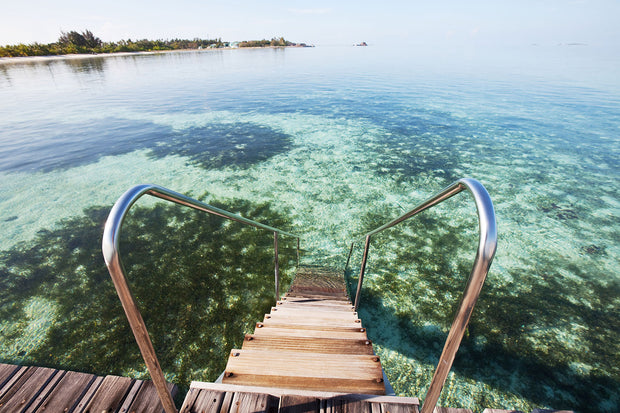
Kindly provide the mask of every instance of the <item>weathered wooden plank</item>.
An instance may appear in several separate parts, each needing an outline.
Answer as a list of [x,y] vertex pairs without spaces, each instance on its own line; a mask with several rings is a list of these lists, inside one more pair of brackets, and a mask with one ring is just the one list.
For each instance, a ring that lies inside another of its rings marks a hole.
[[328,390],[341,392],[346,391],[356,393],[385,394],[381,365],[378,356],[358,355],[344,355],[275,351],[232,350],[228,362],[224,376],[223,383],[281,387],[288,388],[322,390]]
[[517,410],[513,410],[495,409],[488,408],[484,409],[483,413],[524,413],[524,412]]
[[325,310],[330,311],[341,311],[354,312],[354,307],[350,303],[346,302],[342,302],[342,304],[334,304],[323,302],[310,302],[296,301],[286,302],[277,302],[283,304],[277,304],[275,308],[282,309],[305,309],[315,311],[321,311]]
[[339,275],[333,275],[325,273],[319,274],[311,274],[300,272],[298,272],[290,288],[311,288],[320,291],[324,291],[328,292],[333,291],[341,291],[345,289],[344,277]]
[[[306,329],[313,330],[323,330],[335,332],[365,332],[365,330],[361,323],[329,322],[311,322],[313,321],[306,322],[289,320],[271,319],[266,319],[256,324],[257,329],[264,327],[284,328],[302,330]],[[331,336],[334,337],[335,333]]]
[[434,413],[471,413],[473,412],[469,409],[462,408],[458,408],[442,407],[436,406],[434,409]]
[[[56,387],[59,381],[63,378],[66,373],[65,371],[56,370],[45,386],[41,389],[37,396],[33,399],[31,401],[28,407],[20,413],[30,413],[38,411],[40,406],[43,402],[50,394]],[[29,385],[27,381],[24,385]],[[34,387],[38,384],[33,383]]]
[[286,293],[282,299],[290,298],[291,297],[309,299],[326,299],[339,301],[350,302],[349,298],[345,293],[331,292],[333,293],[306,291],[295,291],[293,290]]
[[26,409],[38,396],[42,392],[49,382],[56,374],[57,370],[39,367],[29,367],[25,373],[16,380],[11,388],[7,390],[0,400],[0,412],[14,412]]
[[[90,374],[68,371],[62,377],[50,393],[45,397],[43,401],[36,409],[43,410],[50,412],[61,412],[70,411],[80,401],[96,378],[96,376]],[[30,409],[26,412],[35,411],[34,409]]]
[[383,384],[371,379],[320,377],[306,377],[282,374],[267,374],[263,371],[248,371],[240,372],[237,370],[233,370],[233,375],[228,377],[225,382],[240,385],[275,386],[290,389],[312,390],[323,391],[332,390],[338,392],[360,393],[371,394],[384,394],[385,390]]
[[351,301],[339,299],[335,300],[328,297],[311,298],[301,297],[285,296],[281,298],[283,299],[277,301],[276,306],[285,305],[300,304],[321,306],[323,305],[328,306],[332,306],[340,308],[345,307],[352,307]]
[[[127,412],[162,412],[163,408],[153,381],[148,380],[143,382],[131,403],[127,408]],[[178,390],[177,386],[171,383],[167,383],[167,387],[173,398],[177,394]],[[122,408],[119,413],[125,412]]]
[[225,393],[224,399],[222,403],[221,410],[219,410],[223,413],[228,413],[230,410],[232,403],[233,398],[235,394],[235,392],[230,391]]
[[103,382],[104,378],[102,377],[96,377],[90,384],[84,393],[84,394],[77,404],[72,413],[82,413],[85,409],[88,404]]
[[299,352],[275,351],[261,351],[233,349],[229,360],[230,364],[242,369],[251,369],[258,366],[263,367],[267,371],[304,377],[310,376],[320,378],[329,375],[333,377],[369,379],[382,378],[383,374],[379,357],[372,355],[343,355],[323,354],[315,353],[307,354]]
[[293,337],[282,336],[280,337],[253,335],[246,335],[244,341],[242,349],[247,350],[273,350],[294,351],[335,354],[366,354],[370,355],[374,354],[371,342],[370,340],[331,338]]
[[[127,413],[129,410],[136,396],[143,385],[145,381],[139,380],[134,380],[134,381],[125,397],[122,402],[122,404],[118,410],[119,413]],[[138,410],[133,410],[136,411]]]
[[134,380],[126,377],[114,376],[109,375],[104,378],[101,384],[84,410],[91,412],[116,411],[121,405],[130,389],[133,384]]
[[277,413],[278,409],[279,398],[266,394],[240,392],[234,395],[229,412],[230,413],[245,413],[249,412],[258,413]]
[[279,324],[308,325],[312,326],[355,327],[361,327],[362,325],[361,320],[353,317],[347,317],[347,319],[341,318],[337,318],[317,317],[311,314],[306,317],[299,316],[277,315],[266,314],[262,322],[264,323]]
[[[0,389],[2,389],[6,383],[20,368],[20,366],[6,364],[0,363]],[[0,396],[1,398],[1,393]]]
[[333,398],[328,400],[328,406],[331,401],[331,409],[333,413],[371,413],[371,409],[369,403],[364,400],[359,400],[343,398]]
[[316,314],[317,316],[326,317],[334,316],[338,317],[343,316],[357,318],[357,312],[350,311],[348,306],[342,306],[342,308],[324,307],[318,307],[305,304],[295,306],[293,305],[282,305],[271,308],[271,315],[278,313],[281,314],[288,314],[292,315],[306,313]]
[[412,404],[419,405],[419,399],[415,397],[402,397],[382,395],[366,394],[356,394],[340,392],[322,391],[313,391],[272,387],[246,386],[240,386],[232,384],[220,383],[212,383],[206,382],[192,381],[189,389],[210,390],[215,390],[230,393],[238,392],[259,393],[269,394],[277,397],[281,397],[285,395],[295,395],[311,397],[315,397],[321,399],[335,398],[336,397],[355,400],[364,400],[375,403],[383,403]]
[[265,317],[275,320],[291,320],[295,321],[300,320],[312,320],[317,322],[337,320],[344,322],[356,322],[359,318],[356,312],[346,311],[332,311],[320,310],[316,311],[310,308],[294,309],[285,309],[281,307],[279,310],[275,309]]
[[367,339],[366,330],[362,328],[353,329],[355,328],[311,328],[314,326],[302,326],[299,328],[289,325],[280,325],[276,324],[275,326],[268,324],[254,330],[254,335],[261,336],[269,336],[280,337],[284,336],[291,337],[307,337],[328,338],[332,338],[337,335],[339,338],[366,340]]
[[17,370],[13,372],[13,374],[5,379],[3,384],[0,390],[0,402],[1,404],[3,397],[13,389],[15,384],[21,379],[26,380],[22,378],[25,375],[29,376],[35,371],[30,368],[25,366],[18,366]]
[[193,407],[198,396],[203,390],[198,388],[193,388],[191,387],[186,395],[183,403],[179,413],[187,413],[194,412]]
[[181,413],[217,413],[221,411],[222,403],[226,394],[225,392],[209,390],[204,390],[192,391],[198,389],[190,389],[190,393],[188,394],[180,412]]
[[300,303],[321,305],[321,304],[337,306],[344,306],[348,305],[347,302],[351,304],[351,300],[347,299],[344,303],[342,299],[334,299],[328,296],[322,296],[315,298],[311,298],[288,296],[285,294],[281,299],[276,301],[276,305],[281,305],[289,303]]
[[300,312],[299,311],[293,312],[281,311],[283,312],[275,312],[265,315],[265,319],[269,319],[276,321],[305,324],[310,323],[314,324],[319,323],[331,323],[348,325],[349,324],[354,323],[354,325],[361,324],[361,321],[354,312],[314,312],[310,311]]
[[287,292],[281,299],[284,300],[292,298],[319,299],[325,299],[337,301],[350,301],[350,299],[346,293],[341,291],[332,292],[312,291],[296,291],[293,289]]
[[380,405],[381,409],[381,413],[419,413],[419,409],[418,405],[411,404],[411,405],[400,404],[392,403],[377,403],[375,404]]
[[280,403],[278,413],[317,413],[320,405],[319,400],[315,397],[292,395],[283,395],[280,399]]

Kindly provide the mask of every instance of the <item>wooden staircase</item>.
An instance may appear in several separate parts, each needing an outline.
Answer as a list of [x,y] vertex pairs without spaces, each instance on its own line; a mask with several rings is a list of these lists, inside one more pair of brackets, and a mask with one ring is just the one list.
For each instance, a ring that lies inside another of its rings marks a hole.
[[365,394],[386,394],[380,358],[374,354],[370,340],[348,297],[342,271],[321,267],[300,268],[290,289],[256,327],[254,333],[246,335],[242,349],[232,349],[221,383],[235,385],[272,387],[286,389]]

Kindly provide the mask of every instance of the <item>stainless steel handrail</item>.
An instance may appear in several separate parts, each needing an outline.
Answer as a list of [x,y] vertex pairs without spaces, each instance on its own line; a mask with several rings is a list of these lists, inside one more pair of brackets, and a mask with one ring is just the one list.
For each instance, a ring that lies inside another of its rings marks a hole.
[[364,235],[365,244],[355,300],[355,311],[357,311],[360,301],[360,296],[370,244],[371,236],[392,227],[421,212],[434,206],[464,190],[468,190],[473,196],[476,206],[479,219],[479,231],[480,235],[478,248],[471,273],[458,310],[450,330],[440,358],[422,407],[422,413],[432,413],[436,404],[459,347],[494,256],[497,244],[497,232],[495,215],[493,206],[490,196],[484,187],[479,181],[469,178],[463,178],[450,185],[432,197],[420,204],[410,211]]
[[141,197],[146,194],[235,221],[270,231],[274,233],[276,299],[279,299],[279,275],[277,234],[296,237],[299,249],[299,237],[295,235],[209,205],[157,185],[145,184],[135,186],[126,191],[113,206],[106,222],[103,235],[102,248],[104,259],[130,325],[150,375],[166,413],[176,413],[177,411],[170,393],[167,388],[165,379],[157,358],[143,319],[128,285],[126,276],[119,252],[120,231],[125,217],[133,204]]

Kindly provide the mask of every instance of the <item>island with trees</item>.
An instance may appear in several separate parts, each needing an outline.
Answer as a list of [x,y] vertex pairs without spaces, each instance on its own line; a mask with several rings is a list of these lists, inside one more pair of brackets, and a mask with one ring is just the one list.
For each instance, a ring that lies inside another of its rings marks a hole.
[[201,39],[197,38],[190,40],[185,39],[157,40],[133,40],[129,39],[116,42],[104,42],[89,30],[85,30],[80,33],[76,31],[62,32],[57,42],[46,44],[36,43],[0,46],[0,57],[52,56],[56,55],[113,53],[122,52],[143,52],[214,48],[241,47],[313,47],[303,43],[296,43],[286,40],[282,37],[275,37],[270,40],[253,40],[237,42],[226,42],[221,39]]

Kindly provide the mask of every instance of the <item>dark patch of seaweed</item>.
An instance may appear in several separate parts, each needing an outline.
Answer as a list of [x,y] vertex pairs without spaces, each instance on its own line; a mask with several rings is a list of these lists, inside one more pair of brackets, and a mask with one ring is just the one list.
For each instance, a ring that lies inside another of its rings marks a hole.
[[[551,256],[545,251],[534,252],[530,261],[500,270],[492,267],[452,369],[461,375],[513,394],[539,407],[546,406],[583,412],[616,411],[620,403],[620,344],[613,339],[620,330],[620,301],[616,293],[620,285],[593,267],[586,270],[577,265],[577,259]],[[360,314],[374,343],[422,363],[429,363],[435,368],[470,272],[478,237],[470,231],[476,228],[475,221],[461,220],[457,223],[441,219],[434,213],[425,213],[372,238],[366,278],[361,296]],[[411,383],[405,366],[395,365],[387,359],[383,365],[398,395],[424,396],[433,370],[424,373],[425,380]],[[355,291],[362,247],[361,242],[356,248],[348,274],[351,291]],[[385,213],[371,213],[364,218],[365,226],[370,229],[384,222]],[[463,406],[453,392],[444,390],[439,405]],[[513,408],[497,400],[476,400],[476,405],[492,408]],[[471,260],[459,258],[464,250],[471,254]],[[500,277],[507,281],[501,281],[493,274],[497,271],[507,272]],[[404,383],[400,378],[401,374],[408,378]],[[567,337],[558,332],[570,332]]]
[[171,155],[177,155],[188,157],[191,163],[206,169],[216,169],[231,165],[238,167],[247,167],[253,164],[264,161],[278,154],[286,152],[292,147],[292,138],[288,135],[263,125],[246,122],[213,124],[192,128],[175,133],[167,140],[161,142],[151,150],[151,156],[155,158],[161,158]]
[[[273,234],[214,216],[177,206],[158,204],[151,208],[135,206],[124,222],[120,249],[133,293],[137,299],[164,372],[183,389],[193,380],[213,381],[223,371],[230,349],[241,345],[243,338],[274,302],[273,263]],[[57,313],[48,334],[34,350],[23,352],[18,358],[1,360],[10,363],[32,364],[103,374],[131,374],[138,377],[146,376],[144,365],[102,258],[101,241],[103,226],[110,207],[93,207],[84,211],[84,215],[59,222],[58,229],[41,231],[34,240],[0,253],[0,317],[13,326],[1,332],[3,345],[19,342],[28,323],[23,307],[29,300],[41,298],[53,303]],[[241,199],[223,203],[215,202],[211,204],[286,229],[289,222],[265,204],[255,204]],[[284,291],[290,279],[295,257],[293,241],[280,237],[280,265]]]
[[[180,131],[175,131],[169,127],[150,122],[110,117],[78,124],[48,122],[40,126],[36,135],[29,129],[30,125],[16,124],[7,126],[0,136],[0,149],[0,171],[17,172],[48,172],[56,170],[64,170],[96,162],[103,157],[120,155],[143,149],[150,149],[150,157],[158,159],[173,155],[187,156],[191,163],[206,169],[221,168],[229,165],[244,168],[290,150],[292,146],[292,138],[288,135],[266,126],[248,122],[226,123],[216,123]],[[31,139],[26,151],[9,143],[22,140],[27,136]]]

